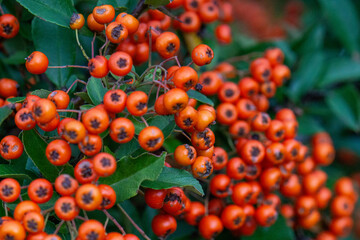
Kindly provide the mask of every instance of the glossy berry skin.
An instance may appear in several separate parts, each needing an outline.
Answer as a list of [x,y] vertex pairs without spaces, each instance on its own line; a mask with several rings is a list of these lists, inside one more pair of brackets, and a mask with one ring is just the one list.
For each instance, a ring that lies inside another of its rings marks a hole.
[[78,229],[78,235],[80,239],[92,239],[92,236],[98,236],[94,239],[99,240],[104,240],[105,238],[105,230],[103,224],[96,220],[87,220],[80,225]]
[[28,194],[30,199],[35,202],[38,203],[44,203],[50,200],[53,194],[53,188],[51,183],[47,180],[43,178],[39,178],[34,180],[29,184],[27,191],[28,189]]
[[75,198],[68,196],[63,196],[65,197],[60,197],[55,203],[54,209],[57,216],[58,217],[63,220],[68,221],[73,220],[79,213],[79,209],[76,204]]
[[145,201],[148,206],[154,209],[160,209],[163,207],[165,198],[167,193],[168,192],[164,189],[157,190],[153,189],[146,189],[145,194]]
[[213,215],[210,215],[203,217],[199,224],[199,231],[202,237],[206,239],[210,239],[214,238],[218,235],[223,231],[223,225],[221,221],[218,216]]
[[106,177],[112,175],[116,170],[116,161],[115,157],[108,153],[102,152],[104,153],[99,153],[93,157],[92,162],[93,162],[94,170],[97,175],[102,177]]
[[205,179],[209,177],[212,174],[213,170],[213,165],[211,159],[207,157],[203,156],[198,156],[195,160],[191,167],[193,176]]
[[187,166],[192,164],[195,160],[197,156],[197,152],[196,152],[195,148],[187,144],[183,144],[185,145],[180,145],[175,149],[174,154],[174,158],[177,163],[183,166]]
[[100,152],[102,147],[102,139],[99,135],[95,134],[87,134],[82,141],[78,143],[78,147],[81,152],[88,156],[92,156]]
[[90,59],[88,63],[88,67],[90,75],[96,78],[101,78],[105,77],[108,73],[109,71],[108,64],[108,60],[103,56],[95,56],[94,58]]
[[171,32],[165,32],[161,34],[160,34],[158,38],[156,39],[155,46],[156,50],[159,54],[161,57],[166,59],[172,57],[176,55],[180,47],[180,41],[177,35]]
[[219,198],[224,198],[230,195],[231,193],[231,189],[232,183],[231,185],[231,180],[227,175],[223,174],[217,174],[211,179],[210,184],[210,190],[212,195]]
[[36,233],[42,231],[44,227],[44,218],[42,214],[34,211],[35,212],[30,212],[25,215],[23,219],[23,225],[26,231],[30,233]]
[[152,221],[152,229],[155,235],[159,237],[166,237],[176,231],[177,225],[176,219],[172,216],[167,214],[159,214],[155,216]]
[[41,211],[39,205],[32,201],[26,200],[21,202],[15,207],[15,208],[13,216],[15,220],[20,221],[21,221],[26,213],[30,212],[35,211],[40,213]]
[[14,80],[7,78],[1,78],[0,81],[0,97],[6,98],[16,96],[18,95],[18,90],[19,84]]
[[236,205],[229,205],[223,209],[221,216],[221,220],[224,227],[230,230],[234,230],[239,228],[245,223],[245,219],[246,217],[244,212],[242,208]]
[[124,76],[128,74],[131,70],[133,65],[133,62],[131,57],[128,53],[118,51],[120,52],[116,52],[111,55],[108,61],[108,66],[110,71],[114,74],[118,76]]
[[114,120],[113,120],[110,125],[110,137],[111,137],[113,141],[120,143],[126,143],[132,140],[135,134],[135,129],[134,125],[129,119],[125,118],[118,118]]
[[21,240],[25,239],[26,235],[25,229],[21,223],[17,221],[12,220],[10,221],[6,221],[2,226],[0,232],[0,239],[4,239]]
[[53,165],[60,166],[65,164],[70,160],[71,156],[71,150],[70,146],[66,141],[59,139],[58,139],[49,143],[46,148],[45,153],[47,158]]
[[7,203],[13,202],[18,199],[21,190],[20,185],[15,179],[9,178],[4,178],[0,183],[0,199],[5,202],[9,202]]
[[90,184],[84,184],[77,189],[75,197],[77,205],[82,209],[86,210],[87,211],[92,211],[98,208],[102,202],[102,197],[101,193],[99,189],[96,185]]
[[178,188],[172,188],[167,190],[165,199],[164,200],[164,204],[162,209],[167,213],[172,215],[176,216],[180,214],[184,211],[185,207],[185,195],[182,189]]
[[28,71],[33,74],[40,74],[44,73],[47,69],[49,64],[49,61],[47,57],[44,53],[37,51],[35,51],[27,57],[25,65]]
[[109,5],[100,5],[102,6],[97,6],[93,9],[93,13],[92,13],[95,20],[97,22],[101,24],[103,24],[110,23],[115,17],[115,10],[113,6]]
[[84,16],[82,14],[78,13],[73,13],[73,14],[70,20],[70,24],[69,25],[71,29],[75,30],[75,29],[79,30],[80,29],[84,26],[85,22]]
[[111,43],[120,43],[125,40],[128,36],[128,31],[126,27],[120,23],[116,22],[111,22],[106,28],[105,32],[107,37]]
[[19,30],[19,22],[17,18],[13,15],[9,14],[3,14],[0,18],[0,35],[2,38],[9,39],[14,37],[18,34]]
[[196,226],[204,216],[205,214],[205,209],[204,205],[200,202],[192,201],[194,202],[191,202],[189,210],[185,212],[185,221],[190,225]]
[[92,160],[90,159],[83,159],[76,164],[74,168],[74,175],[76,179],[80,184],[89,183],[90,183],[95,180],[97,176],[94,170],[94,165]]
[[139,27],[139,23],[138,19],[131,15],[132,14],[128,14],[124,12],[122,13],[121,13],[116,17],[115,21],[120,23],[126,27],[130,35],[135,33],[138,29]]
[[127,97],[126,104],[127,109],[130,113],[131,115],[136,116],[140,116],[144,115],[147,111],[148,107],[147,106],[148,102],[148,98],[147,94],[141,91],[134,91]]
[[54,185],[56,192],[63,196],[69,196],[73,195],[76,191],[79,185],[77,181],[69,175],[67,174],[62,174],[57,177]]
[[211,63],[212,60],[214,56],[213,50],[208,46],[204,44],[201,44],[199,45],[193,49],[192,54],[192,59],[195,64],[199,66],[202,66]]
[[127,96],[125,92],[120,89],[114,89],[106,92],[106,93],[104,96],[103,100],[105,108],[108,112],[114,113],[118,113],[122,112],[125,108],[126,106],[126,102]]
[[164,94],[164,106],[167,112],[171,114],[174,114],[181,111],[187,106],[189,99],[187,94],[184,90],[176,88],[174,88]]
[[102,196],[102,202],[99,207],[98,209],[109,209],[113,207],[115,205],[116,201],[116,194],[114,190],[111,186],[104,184],[99,184],[98,187]]
[[151,151],[155,151],[161,148],[163,144],[164,140],[164,136],[161,130],[158,128],[154,126],[150,126],[145,128],[139,133],[138,140],[140,145],[144,150]]
[[262,205],[256,209],[255,216],[255,218],[258,224],[262,226],[266,227],[270,226],[275,223],[276,219],[277,221],[278,214],[274,207],[267,205]]
[[23,144],[19,138],[15,136],[11,135],[8,135],[1,140],[0,145],[0,153],[3,158],[7,160],[17,159],[18,158],[22,155],[24,149]]
[[88,27],[91,31],[100,32],[104,30],[105,29],[105,25],[103,24],[98,23],[94,18],[94,17],[93,13],[92,13],[88,15],[87,19],[87,23]]

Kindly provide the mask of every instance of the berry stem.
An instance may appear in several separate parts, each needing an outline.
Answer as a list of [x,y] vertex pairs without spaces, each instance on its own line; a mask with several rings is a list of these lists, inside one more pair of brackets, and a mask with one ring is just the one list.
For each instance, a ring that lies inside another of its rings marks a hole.
[[159,64],[161,66],[168,62],[172,60],[175,60],[176,61],[178,66],[181,67],[181,65],[179,61],[178,56],[175,56],[171,57],[163,61]]
[[107,217],[105,222],[104,224],[104,228],[105,230],[109,221],[109,218]]
[[48,219],[50,215],[50,213],[46,213],[44,220],[44,225],[43,232],[45,230]]
[[137,5],[135,9],[134,10],[131,15],[133,15],[136,19],[139,15],[140,17],[141,12],[146,8],[144,2],[146,1],[144,0],[140,0]]
[[5,211],[5,216],[8,216],[8,211],[6,202],[3,202],[3,207]]
[[77,43],[81,50],[83,55],[86,59],[88,61],[90,60],[85,51],[79,40],[78,31],[78,29],[75,30],[75,34],[77,42]]
[[83,217],[79,216],[76,216],[76,218],[83,221],[87,221],[87,219]]
[[106,40],[104,44],[103,44],[99,50],[100,57],[101,56],[103,56],[103,50],[105,47],[109,42],[108,38],[106,38]]
[[193,60],[192,62],[191,60],[187,66],[191,66],[193,64]]
[[152,61],[152,32],[151,34],[152,27],[150,26],[148,31],[149,41],[149,57],[148,66],[151,67],[152,63],[151,65]]
[[54,209],[54,207],[52,207],[48,209],[42,211],[42,215],[48,214],[49,213],[53,211]]
[[57,227],[53,234],[57,234],[59,231],[61,227],[64,223],[66,221],[62,220]]
[[4,15],[5,13],[2,7],[0,5],[0,11],[1,15]]
[[76,79],[67,90],[66,93],[70,93],[69,92],[72,88],[77,82],[84,84],[86,87],[87,83],[86,82],[79,79]]
[[94,57],[94,47],[96,36],[96,32],[94,32],[94,36],[91,44],[91,55],[93,59]]
[[184,131],[180,130],[174,129],[174,132],[177,132],[182,134],[183,135],[191,142],[191,139]]
[[25,189],[28,188],[29,185],[25,185],[27,186],[21,186],[21,189]]
[[110,214],[109,213],[108,211],[104,209],[103,211],[107,217],[109,219],[117,226],[123,235],[127,234],[126,233],[124,229],[123,228],[114,217]]
[[51,68],[49,69],[54,68],[79,68],[88,69],[88,66],[73,65],[66,65],[62,66],[48,66],[48,68]]
[[75,234],[74,230],[70,222],[68,221],[66,221],[66,224],[68,229],[70,233],[71,239],[75,239],[77,234]]
[[142,121],[142,123],[143,121],[146,126],[146,127],[150,127],[149,126],[146,120],[143,116],[140,116],[140,117]]
[[145,233],[134,221],[121,206],[120,204],[117,204],[117,206],[122,212],[126,217],[132,224],[143,237],[147,240],[151,240]]

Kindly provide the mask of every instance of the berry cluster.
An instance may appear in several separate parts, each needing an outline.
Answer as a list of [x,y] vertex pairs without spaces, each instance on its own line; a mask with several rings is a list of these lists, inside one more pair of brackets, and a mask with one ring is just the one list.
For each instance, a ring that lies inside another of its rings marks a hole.
[[[214,59],[213,49],[205,44],[189,44],[189,39],[196,41],[203,25],[221,20],[214,33],[219,43],[231,43],[232,4],[224,1],[192,0],[173,0],[164,7],[144,9],[144,1],[140,1],[134,14],[123,12],[116,15],[116,9],[111,5],[96,6],[86,19],[87,27],[94,33],[90,58],[79,41],[79,30],[85,26],[85,17],[80,13],[74,13],[69,21],[87,65],[49,66],[49,60],[45,53],[36,50],[26,58],[25,67],[29,73],[44,76],[49,68],[84,68],[89,80],[76,79],[68,89],[49,91],[47,95],[30,92],[24,97],[14,98],[22,94],[16,81],[6,78],[0,79],[0,107],[12,109],[11,117],[20,133],[32,132],[47,143],[42,153],[51,164],[62,169],[53,182],[42,176],[33,179],[26,186],[13,178],[2,179],[0,183],[0,198],[3,202],[6,215],[0,218],[0,240],[54,240],[61,239],[59,232],[64,223],[74,240],[137,240],[137,236],[126,232],[112,213],[116,206],[146,240],[150,239],[121,206],[113,187],[101,181],[105,178],[110,179],[119,172],[132,173],[118,167],[122,159],[117,159],[108,145],[120,148],[133,141],[141,147],[141,153],[157,157],[167,150],[165,165],[161,163],[162,169],[184,171],[192,180],[201,182],[206,193],[203,198],[178,185],[137,189],[147,206],[160,211],[152,220],[152,232],[162,240],[176,231],[179,220],[196,227],[204,239],[213,239],[227,229],[236,237],[253,235],[258,227],[270,227],[277,221],[279,214],[283,215],[290,227],[312,231],[318,240],[329,240],[347,236],[353,225],[352,213],[358,197],[350,178],[340,178],[335,185],[335,195],[325,186],[328,176],[320,167],[330,165],[335,157],[335,150],[330,136],[324,132],[313,135],[311,149],[297,139],[298,123],[295,113],[289,108],[280,108],[274,113],[269,101],[291,77],[291,71],[284,63],[284,54],[280,48],[270,48],[255,59],[252,54],[237,57],[249,63],[248,70],[238,70],[230,61],[220,63],[211,69],[209,65]],[[0,141],[0,155],[4,160],[15,161],[25,155],[26,146],[18,136],[9,134]],[[6,14],[0,17],[0,34],[6,33],[6,38],[14,37],[19,30],[17,19]],[[174,125],[167,133],[150,119],[159,117],[171,119]],[[101,211],[106,217],[105,223],[87,216],[90,211]],[[178,143],[171,152],[166,146],[166,135],[172,136]],[[80,87],[76,83],[86,86],[80,93],[87,96],[81,99],[70,91]],[[47,233],[45,229],[49,221],[58,223],[55,232]],[[187,42],[187,53],[181,59],[182,38]],[[144,65],[148,61],[148,66],[140,76],[134,66]],[[331,213],[331,221],[321,215],[320,211],[329,208]],[[97,104],[90,99],[92,89],[100,99]],[[102,90],[89,88],[89,81],[98,83]],[[158,53],[158,62],[152,63],[152,52]],[[109,220],[117,227],[117,232],[109,230]],[[96,53],[94,41],[104,42]],[[44,204],[55,204],[44,210]]]

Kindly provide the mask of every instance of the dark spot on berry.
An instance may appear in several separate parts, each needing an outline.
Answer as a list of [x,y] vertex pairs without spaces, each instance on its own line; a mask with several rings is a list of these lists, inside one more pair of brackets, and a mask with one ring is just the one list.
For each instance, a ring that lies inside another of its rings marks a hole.
[[253,104],[247,103],[246,104],[245,108],[246,106],[246,110],[251,111],[255,110],[255,106]]
[[206,77],[205,79],[204,77],[203,84],[206,85],[210,85],[212,80],[211,79],[210,77]]
[[66,189],[67,189],[71,188],[72,184],[71,185],[71,180],[67,177],[65,177],[63,181],[62,180],[61,185]]
[[34,219],[30,219],[30,220],[26,222],[27,227],[33,231],[36,232],[38,229],[38,224]]
[[225,96],[230,98],[231,97],[234,95],[234,91],[231,89],[226,89],[225,92]]
[[120,98],[121,96],[115,92],[111,94],[110,97],[112,102],[119,102],[120,100]]
[[213,53],[211,49],[209,48],[207,48],[206,53],[206,55],[210,58],[214,57],[213,56]]
[[237,169],[238,173],[244,173],[245,169],[245,168],[244,164],[240,164],[242,165],[239,165]]
[[185,149],[189,152],[187,154],[189,159],[193,159],[194,157],[194,152],[191,147],[187,144],[183,145],[185,146]]
[[42,110],[40,106],[36,106],[34,110],[34,114],[38,117],[40,117],[42,114]]
[[189,80],[183,84],[184,88],[187,89],[191,88],[192,87],[194,83],[192,79]]
[[197,9],[199,4],[197,0],[193,0],[190,4],[191,7],[196,9],[196,7]]
[[102,208],[104,208],[109,205],[111,204],[111,202],[109,198],[103,197],[101,205]]
[[183,104],[181,103],[176,103],[176,104],[172,106],[172,108],[174,111],[178,111],[182,109],[183,108]]
[[79,18],[80,20],[80,18],[79,14],[75,13],[73,13],[71,19],[70,20],[70,24],[71,24],[75,23]]
[[93,119],[91,120],[90,121],[90,126],[94,129],[98,129],[99,128],[101,123],[99,123],[101,122],[97,120],[99,119]]
[[125,128],[121,127],[119,130],[119,133],[117,135],[117,139],[122,140],[126,139],[128,136],[127,132],[126,132]]
[[161,140],[161,138],[156,138],[148,140],[146,144],[147,144],[148,147],[152,148],[156,146]]
[[85,165],[81,167],[81,176],[84,178],[89,178],[93,175],[93,171],[92,168],[90,168],[89,164],[83,164]]
[[280,130],[276,132],[275,135],[277,138],[281,138],[284,134],[285,133],[284,130]]
[[239,225],[242,221],[242,218],[238,216],[239,217],[236,217],[233,221],[233,222],[235,226]]
[[35,192],[37,196],[41,198],[46,197],[48,193],[48,189],[43,187],[44,186],[40,186]]
[[121,37],[121,32],[122,32],[124,28],[122,24],[118,24],[117,26],[112,29],[111,34],[112,38],[117,39],[119,39],[120,35]]
[[249,176],[253,176],[257,175],[258,171],[259,171],[257,167],[255,166],[257,165],[248,165],[246,168],[246,172]]
[[67,213],[72,210],[72,208],[71,203],[68,203],[64,202],[61,206],[61,210],[63,213]]
[[216,162],[220,164],[222,164],[224,161],[224,157],[222,156],[216,156]]
[[170,201],[170,202],[174,202],[177,201],[181,203],[182,202],[181,197],[177,194],[170,192],[171,193],[167,194],[164,200],[164,203],[166,203]]
[[186,127],[190,127],[192,125],[193,121],[190,117],[188,119],[187,117],[184,121],[183,119],[183,122]]
[[176,49],[176,45],[173,43],[169,43],[166,48],[167,52],[171,53],[172,52]]
[[298,155],[298,150],[296,149],[292,149],[291,151],[291,155],[294,157]]
[[24,113],[20,115],[20,119],[21,121],[25,121],[29,119],[30,118],[31,120],[35,120],[34,119],[32,115],[32,113],[28,112],[29,113]]
[[260,149],[258,147],[254,146],[251,148],[251,149],[250,153],[252,157],[257,157],[260,153]]
[[245,129],[242,127],[241,126],[238,130],[237,135],[240,136],[244,136],[245,134]]
[[261,114],[262,123],[266,124],[269,123],[269,117],[264,113]]
[[117,64],[119,68],[123,68],[127,67],[128,63],[127,65],[127,59],[121,58],[117,61]]
[[231,118],[233,115],[233,110],[232,112],[229,108],[228,111],[227,109],[225,113],[226,117]]
[[98,240],[99,238],[99,234],[94,231],[92,231],[86,235],[86,239],[89,240]]
[[96,13],[101,14],[101,15],[105,13],[107,11],[106,8],[97,8],[96,11]]
[[147,105],[147,103],[139,102],[136,106],[136,108],[140,111],[144,109]]
[[89,72],[93,72],[95,69],[95,65],[93,61],[91,59],[88,67],[89,71]]
[[58,151],[54,150],[50,152],[50,156],[51,160],[55,161],[59,160],[60,155],[59,155]]
[[274,154],[276,160],[279,161],[282,159],[284,158],[282,157],[284,157],[282,152],[278,151],[275,151]]
[[271,73],[269,69],[267,69],[262,73],[262,77],[265,79],[269,78],[270,77],[270,73]]
[[14,191],[13,187],[6,185],[1,189],[3,195],[7,197],[13,195]]
[[4,24],[2,25],[3,29],[3,32],[7,34],[8,35],[10,35],[13,31],[13,26],[9,24]]
[[189,25],[193,22],[192,21],[191,17],[186,17],[184,20],[184,22],[185,24]]
[[197,83],[195,86],[195,90],[197,91],[201,91],[203,87],[201,84]]
[[92,203],[93,199],[92,193],[90,190],[90,192],[83,194],[82,199],[82,200],[85,204],[89,204]]
[[78,135],[76,131],[71,130],[66,132],[67,136],[71,139],[76,139]]
[[103,167],[107,167],[111,166],[111,162],[110,159],[103,157],[105,158],[103,158],[100,160],[101,164]]
[[2,145],[2,149],[1,149],[3,153],[9,153],[9,151],[10,145],[4,142]]

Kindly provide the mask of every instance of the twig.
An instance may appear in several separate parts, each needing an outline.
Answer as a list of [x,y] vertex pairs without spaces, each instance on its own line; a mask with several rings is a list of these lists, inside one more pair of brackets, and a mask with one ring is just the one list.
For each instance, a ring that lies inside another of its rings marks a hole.
[[66,65],[62,66],[48,66],[48,68],[51,68],[49,69],[54,68],[79,68],[88,69],[88,66],[73,65]]
[[83,221],[87,221],[87,219],[83,217],[79,216],[76,216],[76,218]]
[[174,129],[174,131],[182,134],[183,135],[191,142],[191,138],[183,131],[182,130],[178,130]]
[[59,231],[61,227],[65,221],[63,220],[62,220],[57,227],[54,233],[52,233],[56,235]]
[[146,240],[151,240],[145,233],[133,220],[121,206],[120,204],[117,204],[117,206],[127,218],[137,230]]
[[78,31],[78,29],[76,29],[75,32],[77,43],[81,50],[83,55],[86,59],[88,61],[90,60],[85,51],[79,40]]
[[108,45],[109,41],[107,37],[105,42],[99,50],[99,53],[101,57],[103,54],[102,50],[103,50],[106,45]]
[[94,32],[94,36],[91,44],[91,51],[92,49],[91,55],[93,59],[94,57],[94,45],[96,37],[96,32]]
[[70,86],[67,90],[66,93],[70,93],[69,92],[74,85],[78,82],[84,84],[86,87],[87,83],[86,82],[79,79],[76,79]]
[[8,211],[6,202],[3,202],[3,207],[5,211],[5,216],[8,216]]
[[147,122],[143,116],[140,116],[140,117],[142,121],[146,126],[146,127],[150,127],[149,126]]
[[137,5],[133,12],[132,11],[132,15],[136,18],[139,16],[140,16],[141,13],[146,7],[144,3],[145,3],[145,0],[140,0]]
[[108,211],[104,209],[103,211],[107,217],[108,218],[117,226],[123,235],[127,234],[126,233],[123,228],[112,215],[108,213]]

